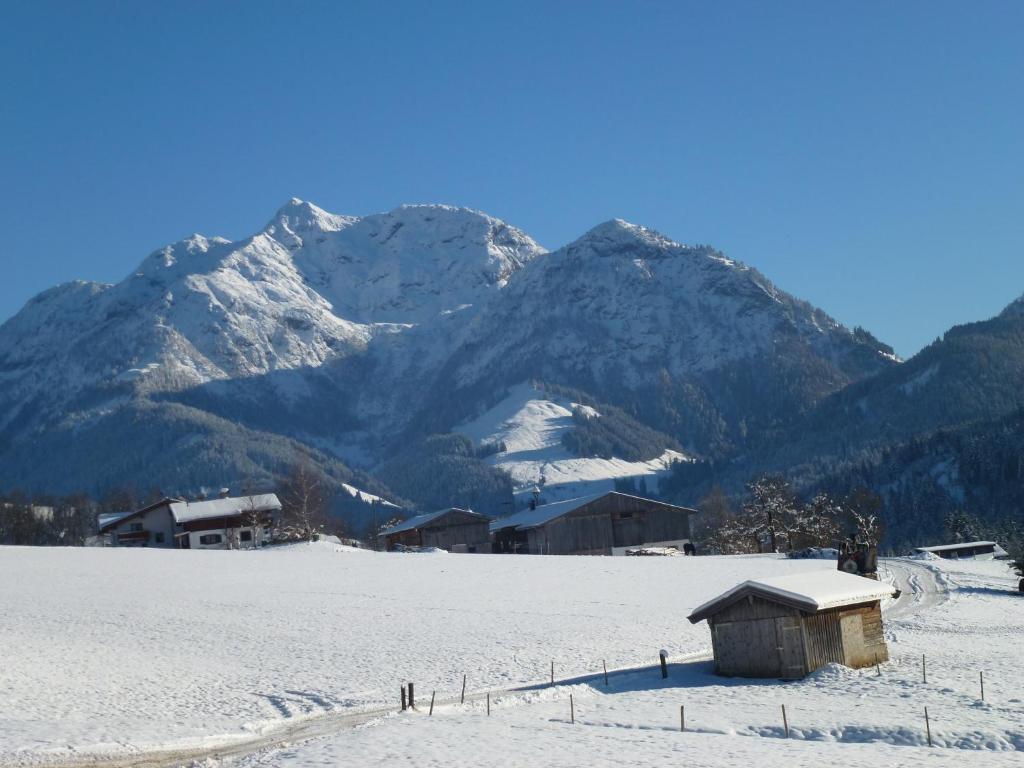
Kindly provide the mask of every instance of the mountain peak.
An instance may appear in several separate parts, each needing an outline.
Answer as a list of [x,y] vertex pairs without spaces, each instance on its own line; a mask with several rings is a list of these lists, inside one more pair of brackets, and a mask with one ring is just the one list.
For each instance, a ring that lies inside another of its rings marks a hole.
[[264,232],[290,247],[302,247],[302,234],[337,232],[358,221],[358,217],[339,215],[330,213],[310,202],[294,197],[278,209],[270,223],[266,227]]
[[1000,314],[1001,317],[1019,317],[1024,316],[1024,295],[1022,295],[1005,307]]
[[610,255],[619,251],[625,247],[641,247],[663,249],[685,247],[654,230],[627,221],[620,218],[614,218],[595,226],[571,244],[569,248],[587,247]]

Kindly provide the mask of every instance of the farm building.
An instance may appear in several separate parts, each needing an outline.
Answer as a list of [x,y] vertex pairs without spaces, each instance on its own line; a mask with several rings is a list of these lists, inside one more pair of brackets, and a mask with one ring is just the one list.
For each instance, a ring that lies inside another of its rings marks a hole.
[[405,547],[434,547],[452,552],[471,553],[491,552],[489,532],[490,517],[473,511],[456,508],[448,508],[431,513],[419,515],[393,526],[381,530],[379,535],[383,540],[385,549],[391,551]]
[[889,659],[883,633],[880,600],[895,594],[892,587],[864,577],[835,570],[817,572],[744,582],[696,609],[688,618],[692,624],[707,619],[711,632],[716,672],[727,676],[799,679],[828,663],[838,663],[856,669]]
[[677,547],[681,552],[690,541],[690,517],[696,510],[617,492],[609,492],[543,505],[537,505],[491,524],[494,551],[501,553],[580,555],[624,555],[627,549],[638,547]]
[[998,543],[991,541],[975,541],[962,543],[917,548],[913,551],[919,553],[930,553],[945,559],[976,559],[981,560],[1002,559],[1009,558],[1007,553]]
[[108,537],[112,546],[148,547],[190,549],[222,549],[260,546],[268,541],[275,520],[282,507],[275,494],[261,494],[234,498],[225,495],[217,499],[190,501],[173,498],[166,498],[133,512],[114,513],[100,516],[100,535]]

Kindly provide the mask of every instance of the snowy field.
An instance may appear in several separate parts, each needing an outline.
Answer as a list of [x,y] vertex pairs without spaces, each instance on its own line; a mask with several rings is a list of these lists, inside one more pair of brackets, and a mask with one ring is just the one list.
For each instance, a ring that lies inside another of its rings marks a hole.
[[[790,561],[773,557],[617,558],[378,554],[321,544],[255,552],[0,548],[0,765],[170,765],[182,763],[264,766],[370,765],[390,761],[418,765],[737,765],[766,760],[802,764],[844,760],[890,765],[960,765],[965,756],[988,765],[1019,765],[1024,743],[1024,677],[1018,660],[1024,608],[1004,563],[887,562],[887,576],[906,590],[903,598],[887,607],[886,628],[894,660],[876,671],[828,668],[801,682],[727,680],[711,674],[707,625],[691,626],[684,618],[692,608],[743,579],[830,568],[828,561]],[[418,711],[395,715],[400,683],[416,682]],[[671,653],[670,678],[663,682],[654,666],[660,647]],[[934,748],[927,748],[923,707],[929,708]],[[787,706],[791,739],[783,739],[782,704]],[[686,705],[687,733],[679,733],[679,705]],[[463,674],[467,676],[468,702],[458,705]],[[978,675],[986,674],[986,702],[980,702]],[[921,682],[921,654],[927,654],[928,683]],[[607,688],[600,673],[604,659],[612,671]],[[439,700],[432,718],[426,712],[434,689]],[[553,659],[558,686],[546,685]],[[573,695],[576,723],[570,723],[569,694]]]

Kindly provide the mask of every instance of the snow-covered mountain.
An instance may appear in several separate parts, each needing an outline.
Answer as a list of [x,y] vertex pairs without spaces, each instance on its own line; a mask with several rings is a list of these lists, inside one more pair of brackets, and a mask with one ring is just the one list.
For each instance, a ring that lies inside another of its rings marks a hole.
[[[520,384],[531,379],[585,393],[618,408],[696,453],[734,451],[751,433],[769,430],[846,384],[894,365],[892,352],[865,333],[846,330],[824,313],[780,291],[755,271],[707,247],[684,246],[645,228],[617,220],[598,226],[573,243],[550,254],[522,231],[478,211],[447,206],[409,206],[367,217],[337,216],[306,202],[291,200],[258,233],[238,242],[196,235],[155,252],[119,284],[72,283],[44,292],[0,328],[0,459],[44,445],[65,468],[57,484],[52,467],[29,468],[19,460],[17,477],[0,471],[0,483],[68,489],[88,477],[91,488],[124,481],[116,467],[102,468],[80,456],[75,446],[104,444],[96,435],[117,420],[119,441],[130,423],[137,423],[139,441],[158,423],[164,440],[174,434],[177,462],[187,455],[189,428],[198,421],[216,433],[204,415],[243,424],[254,441],[263,433],[296,438],[325,452],[373,466],[396,448],[478,418]],[[656,454],[631,457],[642,463],[660,458],[666,449],[658,438]],[[217,467],[218,472],[252,472],[252,458],[245,467]],[[167,475],[153,465],[147,484]],[[594,432],[578,445],[607,439]],[[205,484],[231,482],[201,474]]]

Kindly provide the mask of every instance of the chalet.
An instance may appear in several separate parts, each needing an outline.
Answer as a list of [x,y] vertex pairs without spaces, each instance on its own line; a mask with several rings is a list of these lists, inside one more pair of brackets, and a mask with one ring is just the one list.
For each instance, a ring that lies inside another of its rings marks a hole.
[[173,498],[165,498],[139,510],[100,516],[100,535],[107,537],[111,545],[116,546],[198,549],[250,548],[263,545],[269,541],[272,528],[281,511],[281,504],[274,493],[232,498],[225,495],[217,499],[189,501]]
[[491,552],[489,528],[492,518],[468,509],[449,508],[416,516],[390,527],[381,530],[379,536],[383,540],[385,549],[391,551],[407,547],[434,547],[452,552],[466,553]]
[[503,553],[574,555],[625,555],[627,550],[639,547],[677,547],[681,552],[690,542],[690,517],[696,510],[618,492],[608,492],[544,505],[531,504],[529,509],[495,521],[491,525],[494,552]]
[[945,559],[974,559],[981,560],[1004,559],[1008,558],[1008,554],[998,543],[991,541],[974,541],[962,543],[917,548],[913,551],[920,553],[930,553]]
[[835,570],[824,571],[744,582],[696,609],[688,618],[692,624],[707,619],[710,626],[716,673],[727,676],[792,679],[801,678],[829,663],[838,663],[855,669],[888,660],[888,652],[883,633],[880,600],[896,593],[892,587],[864,577]]

